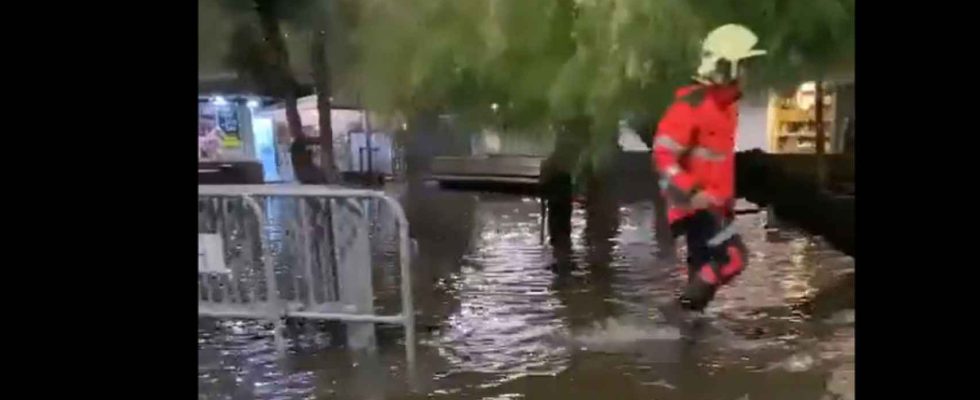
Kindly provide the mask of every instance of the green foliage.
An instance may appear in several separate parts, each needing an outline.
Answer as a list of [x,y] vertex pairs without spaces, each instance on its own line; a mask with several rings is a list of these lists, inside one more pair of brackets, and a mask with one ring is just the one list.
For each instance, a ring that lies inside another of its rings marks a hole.
[[[343,0],[201,0],[220,2],[227,9],[254,17],[257,4],[269,7],[284,24],[284,30],[293,33],[286,38],[294,69],[307,65],[310,34],[320,29],[328,29],[328,50],[333,74],[334,92],[359,93],[366,105],[385,114],[409,116],[421,110],[454,113],[463,127],[495,126],[517,135],[557,134],[588,150],[588,157],[599,158],[614,146],[618,120],[625,118],[643,133],[672,100],[675,88],[687,82],[698,63],[699,42],[710,29],[725,23],[742,23],[760,35],[760,46],[770,53],[750,63],[750,83],[756,89],[781,86],[828,75],[853,63],[854,41],[854,0]],[[262,73],[262,39],[256,24],[237,27],[229,61],[240,69]],[[571,123],[588,125],[588,129],[561,129]]]
[[712,26],[729,22],[741,23],[753,29],[760,37],[760,45],[768,50],[769,54],[752,63],[751,82],[757,87],[783,87],[826,76],[852,67],[854,58],[855,0],[826,0],[804,1],[780,0],[754,0],[749,2],[736,0],[704,0],[706,6],[698,9],[703,18]]
[[276,67],[271,48],[263,42],[261,31],[253,24],[239,23],[234,28],[231,38],[230,48],[235,49],[226,54],[225,63],[256,84],[263,93],[285,93],[287,83],[280,72]]
[[209,70],[219,69],[215,64],[232,69],[254,80],[259,87],[265,88],[281,86],[267,64],[275,61],[266,56],[259,55],[269,51],[268,41],[265,37],[259,24],[259,12],[268,12],[280,22],[293,76],[302,84],[309,84],[313,73],[310,61],[311,37],[316,32],[326,32],[327,44],[327,56],[330,61],[334,96],[341,98],[344,106],[353,106],[357,83],[361,76],[352,68],[358,64],[356,49],[353,42],[353,24],[359,21],[357,0],[199,0],[199,56],[202,66]]
[[[586,115],[593,118],[597,127],[607,127],[627,113],[657,114],[669,100],[675,86],[684,82],[695,69],[699,41],[709,29],[727,22],[743,23],[760,34],[761,46],[770,50],[756,74],[762,86],[820,73],[853,52],[854,0],[567,0],[545,1],[507,0],[364,0],[356,41],[364,57],[360,67],[368,104],[388,111],[438,107],[489,123],[499,117],[514,125],[528,125]],[[497,116],[489,110],[491,103],[506,105]]]

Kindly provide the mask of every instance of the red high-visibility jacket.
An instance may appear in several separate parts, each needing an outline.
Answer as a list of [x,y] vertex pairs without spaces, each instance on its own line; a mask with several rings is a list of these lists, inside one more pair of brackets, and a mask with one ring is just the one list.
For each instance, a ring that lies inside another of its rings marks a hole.
[[734,198],[734,152],[737,121],[737,102],[740,94],[736,86],[708,85],[684,86],[676,92],[676,98],[659,123],[654,136],[653,161],[661,179],[660,186],[669,200],[668,220],[672,223],[689,215],[694,211],[687,208],[687,203],[696,191],[703,191],[712,198],[712,210],[729,217],[733,214]]

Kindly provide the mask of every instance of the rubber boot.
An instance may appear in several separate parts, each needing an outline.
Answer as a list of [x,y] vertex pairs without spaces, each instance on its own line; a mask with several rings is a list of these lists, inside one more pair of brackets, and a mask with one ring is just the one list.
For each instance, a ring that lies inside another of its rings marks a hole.
[[689,277],[689,281],[679,300],[682,308],[694,311],[702,311],[714,297],[719,284],[717,270],[715,266],[709,263],[702,266],[696,273],[692,273]]
[[717,289],[716,285],[709,284],[698,277],[693,277],[685,288],[679,299],[679,302],[682,308],[692,311],[702,311],[713,299]]

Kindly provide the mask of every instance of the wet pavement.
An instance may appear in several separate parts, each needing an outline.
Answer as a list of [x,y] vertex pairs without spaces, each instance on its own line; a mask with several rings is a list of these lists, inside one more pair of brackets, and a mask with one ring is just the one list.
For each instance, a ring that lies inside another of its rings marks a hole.
[[[651,201],[622,204],[607,201],[600,211],[576,205],[573,221],[571,264],[557,266],[541,230],[541,206],[535,198],[512,195],[463,193],[418,186],[400,193],[418,249],[412,264],[419,344],[415,378],[408,380],[401,327],[378,327],[378,350],[372,354],[353,353],[343,348],[343,330],[335,324],[289,324],[287,356],[278,356],[268,329],[258,322],[201,320],[199,335],[199,399],[559,399],[582,398],[646,399],[812,399],[853,398],[854,360],[853,261],[810,235],[790,229],[766,229],[766,212],[741,215],[736,223],[751,251],[750,266],[733,284],[723,289],[703,316],[683,314],[668,306],[685,278],[679,263],[657,259]],[[398,312],[397,267],[385,260],[375,269],[376,303],[382,313]]]

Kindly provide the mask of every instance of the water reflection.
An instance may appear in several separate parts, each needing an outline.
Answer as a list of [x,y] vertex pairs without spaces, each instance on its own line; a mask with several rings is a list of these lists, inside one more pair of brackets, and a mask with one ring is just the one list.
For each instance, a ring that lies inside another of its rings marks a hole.
[[551,289],[552,273],[546,268],[550,259],[542,247],[539,238],[540,225],[535,217],[539,205],[533,201],[495,201],[491,199],[480,202],[477,207],[477,220],[481,222],[472,252],[463,258],[460,273],[451,285],[459,303],[458,308],[446,320],[447,326],[438,341],[451,365],[450,373],[476,372],[500,375],[498,382],[528,375],[553,375],[561,371],[567,361],[566,349],[550,344],[546,339],[561,327],[561,322],[554,315],[561,306]]
[[[682,399],[698,398],[819,399],[832,389],[837,393],[853,386],[853,328],[853,279],[853,260],[829,249],[818,239],[790,230],[764,229],[765,214],[740,215],[737,224],[752,253],[749,269],[721,293],[704,318],[705,327],[695,341],[682,341],[676,323],[667,320],[662,305],[671,300],[685,278],[679,265],[655,257],[654,212],[652,201],[623,204],[611,201],[575,205],[572,215],[567,269],[552,269],[552,245],[541,240],[540,205],[532,198],[452,192],[425,187],[408,189],[403,200],[419,250],[413,260],[415,297],[419,316],[419,369],[426,381],[416,393],[407,392],[401,329],[384,327],[378,329],[379,352],[371,358],[362,358],[343,349],[343,328],[292,326],[287,334],[291,343],[286,359],[276,358],[268,332],[260,323],[202,322],[199,334],[199,389],[202,398],[506,398],[559,399],[588,397]],[[382,308],[398,305],[393,259],[376,257],[377,304]],[[272,233],[286,235],[285,227]]]

